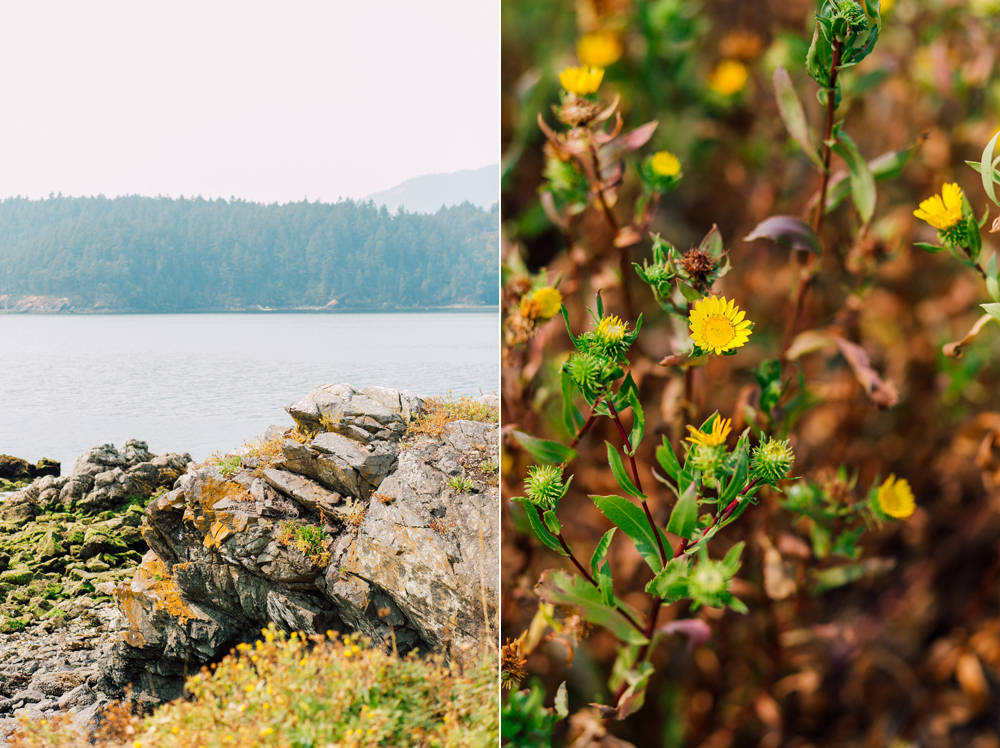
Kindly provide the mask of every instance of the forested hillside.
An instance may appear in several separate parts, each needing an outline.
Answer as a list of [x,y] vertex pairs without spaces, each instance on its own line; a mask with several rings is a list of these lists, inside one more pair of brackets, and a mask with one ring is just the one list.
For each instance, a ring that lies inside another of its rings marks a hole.
[[174,199],[131,196],[112,199],[55,197],[43,200],[11,198],[0,201],[0,295],[38,295],[70,298],[73,307],[145,311],[170,311],[264,306],[273,308],[324,307],[336,299],[335,307],[442,306],[457,304],[498,305],[498,206],[485,211],[466,203],[430,214],[392,213],[369,202],[261,204],[237,200]]

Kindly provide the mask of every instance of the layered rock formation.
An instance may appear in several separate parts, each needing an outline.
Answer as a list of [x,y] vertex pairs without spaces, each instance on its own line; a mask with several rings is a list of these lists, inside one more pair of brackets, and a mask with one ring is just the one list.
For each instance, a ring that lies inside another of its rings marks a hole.
[[183,676],[227,652],[236,642],[253,640],[268,622],[306,633],[359,631],[376,641],[393,640],[401,652],[413,648],[444,650],[458,658],[491,637],[497,604],[499,543],[497,474],[498,424],[473,421],[448,422],[439,436],[405,436],[410,420],[420,411],[422,400],[405,391],[327,384],[287,408],[296,424],[294,429],[271,428],[254,448],[191,471],[147,507],[140,532],[150,548],[132,580],[117,586],[114,594],[128,622],[104,672],[103,688],[120,691],[127,683],[148,700],[165,700],[181,695]]
[[50,475],[58,477],[61,472],[61,464],[57,461],[45,458],[41,459],[34,465],[23,459],[0,453],[0,491],[15,491],[28,485],[34,479]]

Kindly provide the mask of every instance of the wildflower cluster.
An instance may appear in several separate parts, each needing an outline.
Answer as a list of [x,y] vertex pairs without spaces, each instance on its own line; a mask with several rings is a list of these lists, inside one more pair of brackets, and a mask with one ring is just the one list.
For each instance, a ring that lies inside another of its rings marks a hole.
[[620,364],[627,364],[626,354],[638,336],[642,321],[641,314],[634,329],[630,330],[628,324],[615,315],[605,315],[602,302],[598,294],[598,312],[590,311],[595,327],[576,337],[569,333],[577,352],[570,355],[561,369],[572,382],[591,402],[625,374]]
[[556,288],[558,281],[550,285],[544,272],[538,274],[533,277],[525,273],[517,273],[508,268],[503,269],[504,303],[507,314],[504,322],[505,342],[510,347],[522,345],[537,334],[542,324],[558,314],[562,306],[562,293]]

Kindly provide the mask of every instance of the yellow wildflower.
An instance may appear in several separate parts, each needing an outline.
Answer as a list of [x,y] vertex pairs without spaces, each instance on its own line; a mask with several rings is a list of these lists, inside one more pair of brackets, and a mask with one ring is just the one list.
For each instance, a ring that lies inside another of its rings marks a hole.
[[925,221],[935,228],[942,231],[952,228],[962,220],[962,191],[956,183],[945,183],[942,188],[942,194],[933,196],[921,202],[919,208],[913,212],[915,216]]
[[653,171],[659,175],[668,177],[675,176],[680,173],[681,167],[680,161],[676,155],[666,150],[662,150],[653,155],[650,161],[650,165]]
[[880,13],[885,13],[891,10],[894,4],[894,0],[881,0],[880,7]]
[[732,300],[727,302],[725,297],[719,298],[714,295],[698,300],[690,314],[689,319],[692,337],[696,345],[706,351],[718,354],[744,346],[748,341],[752,325],[751,321],[745,319],[745,312],[739,310]]
[[703,432],[688,424],[687,428],[691,435],[686,439],[694,444],[702,445],[708,447],[718,446],[724,444],[732,429],[731,419],[723,419],[719,415],[714,421],[712,425],[712,431],[708,433]]
[[615,344],[619,343],[623,340],[627,325],[622,322],[618,316],[604,317],[598,325],[596,333],[599,338],[604,342],[610,344]]
[[595,31],[585,35],[578,40],[577,47],[577,54],[581,62],[586,66],[604,68],[620,59],[623,53],[623,47],[617,34],[610,31]]
[[708,86],[717,93],[724,96],[730,96],[739,92],[745,88],[749,77],[748,70],[742,62],[732,59],[721,60],[709,77]]
[[536,290],[532,293],[524,296],[520,304],[520,312],[526,319],[549,319],[559,312],[562,304],[562,294],[554,288],[545,287]]
[[595,93],[598,89],[603,79],[604,69],[597,67],[587,67],[569,67],[562,71],[559,76],[560,83],[565,90],[578,96],[583,96]]
[[179,728],[175,726],[171,730],[172,734],[179,734]]
[[263,736],[267,736],[273,733],[274,732],[273,728],[269,727],[261,731],[260,735],[263,737]]
[[898,519],[904,519],[912,515],[915,510],[915,502],[913,493],[907,479],[896,479],[894,474],[891,474],[879,488],[877,498],[879,505],[885,514]]

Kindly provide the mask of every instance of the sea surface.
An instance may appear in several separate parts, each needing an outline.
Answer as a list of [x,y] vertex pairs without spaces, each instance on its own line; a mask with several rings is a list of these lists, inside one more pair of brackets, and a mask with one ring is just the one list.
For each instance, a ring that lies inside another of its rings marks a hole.
[[132,315],[0,315],[0,452],[36,462],[41,456],[60,460],[67,475],[77,457],[92,446],[108,443],[121,447],[129,437],[146,440],[152,453],[189,452],[196,461],[254,440],[271,424],[287,427],[295,425],[284,409],[320,384],[333,383],[406,389],[421,395],[473,395],[497,393],[499,386],[499,311],[323,314],[303,313]]

